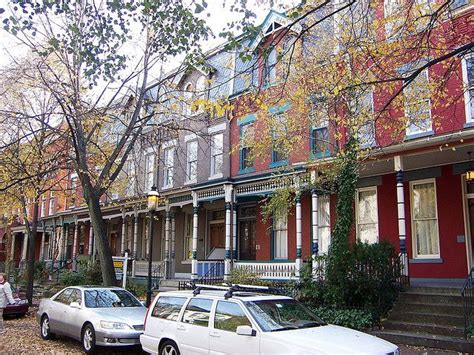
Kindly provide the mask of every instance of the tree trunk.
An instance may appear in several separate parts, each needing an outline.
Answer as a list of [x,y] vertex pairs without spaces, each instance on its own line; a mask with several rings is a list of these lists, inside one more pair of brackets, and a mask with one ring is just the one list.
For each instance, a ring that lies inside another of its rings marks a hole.
[[86,199],[94,232],[95,243],[99,258],[102,274],[104,286],[116,286],[116,279],[112,256],[108,239],[106,225],[103,219],[100,207],[100,197],[96,194],[92,193],[90,188],[84,186],[84,195]]
[[35,266],[35,257],[36,241],[38,221],[38,214],[39,204],[36,199],[33,206],[33,211],[31,227],[27,226],[28,233],[28,240],[27,263],[27,283],[26,296],[28,300],[30,306],[32,305],[33,295],[34,280]]

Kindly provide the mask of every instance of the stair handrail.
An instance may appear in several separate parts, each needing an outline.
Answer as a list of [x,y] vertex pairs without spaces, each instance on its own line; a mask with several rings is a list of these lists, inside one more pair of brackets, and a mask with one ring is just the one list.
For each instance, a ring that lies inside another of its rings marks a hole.
[[473,315],[474,285],[474,266],[468,274],[465,282],[463,287],[461,291],[461,295],[463,300],[464,324],[464,337],[467,338],[469,332],[472,332]]
[[197,283],[198,284],[212,285],[219,284],[224,282],[224,276],[222,271],[224,268],[224,260],[218,261],[214,263],[206,273],[200,278],[195,280],[185,281],[179,281],[178,286],[178,290],[187,290],[191,289],[191,290],[195,289]]

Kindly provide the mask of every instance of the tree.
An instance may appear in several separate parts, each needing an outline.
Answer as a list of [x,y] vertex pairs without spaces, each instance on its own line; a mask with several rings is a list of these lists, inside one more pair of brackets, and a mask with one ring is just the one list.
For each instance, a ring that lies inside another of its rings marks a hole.
[[[196,62],[200,57],[199,42],[209,36],[209,30],[204,21],[195,15],[206,8],[206,2],[192,1],[188,4],[172,1],[157,2],[153,1],[110,2],[80,1],[28,2],[13,0],[3,15],[3,27],[44,60],[39,70],[43,87],[51,94],[59,108],[62,123],[51,128],[63,139],[70,155],[70,159],[81,183],[84,198],[89,210],[105,285],[115,284],[115,274],[100,205],[101,198],[120,174],[131,150],[153,117],[150,107],[160,102],[160,97],[150,98],[146,92],[152,79],[158,87],[164,78],[160,73],[153,77],[152,68],[163,65],[167,59],[186,53],[186,63]],[[138,41],[132,44],[133,34]],[[159,130],[159,125],[154,125],[155,130]]]

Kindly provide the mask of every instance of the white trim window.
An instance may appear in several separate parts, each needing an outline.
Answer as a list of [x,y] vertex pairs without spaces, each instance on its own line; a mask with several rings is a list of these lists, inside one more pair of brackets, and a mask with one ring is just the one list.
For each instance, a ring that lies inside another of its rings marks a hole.
[[277,52],[275,46],[270,46],[264,56],[263,79],[263,86],[270,86],[276,82],[276,72],[277,56]]
[[49,198],[49,215],[53,215],[55,212],[55,200],[54,191],[50,191]]
[[426,180],[414,181],[410,182],[411,217],[413,248],[413,253],[415,258],[440,258],[437,208],[436,189],[435,179],[428,179]]
[[330,195],[323,195],[318,197],[318,238],[319,254],[324,255],[328,253],[331,241],[330,215]]
[[211,178],[215,178],[222,177],[223,157],[223,149],[224,137],[223,133],[218,133],[211,136],[211,155],[210,174]]
[[407,136],[414,136],[412,135],[427,133],[432,131],[431,103],[428,74],[428,70],[426,69],[418,75],[404,90],[405,110],[405,115],[407,122],[407,127],[406,132]]
[[155,157],[153,152],[147,152],[145,156],[145,192],[150,191],[154,183],[154,175]]
[[360,109],[358,114],[360,123],[357,134],[358,134],[358,138],[361,148],[367,148],[372,147],[376,145],[376,137],[374,115],[374,102],[373,93],[374,92],[370,91],[363,96]]
[[197,158],[198,144],[197,140],[192,140],[187,142],[186,147],[186,158],[187,162],[186,167],[186,181],[187,183],[191,183],[196,182],[197,178]]
[[41,208],[40,217],[45,217],[46,215],[46,198],[43,194],[41,202]]
[[135,195],[136,185],[136,170],[134,158],[132,156],[126,163],[126,178],[128,183],[126,184],[125,193],[126,196],[133,196]]
[[372,244],[379,242],[378,229],[378,214],[377,191],[377,187],[370,187],[366,188],[357,189],[356,194],[356,232],[358,240]]
[[173,187],[174,169],[174,147],[169,147],[164,149],[164,171],[163,188],[169,188]]
[[273,244],[274,253],[273,258],[276,260],[288,260],[288,244],[287,217],[287,213],[282,213],[278,218],[274,218],[274,225],[273,229],[274,239],[274,246]]
[[466,123],[474,123],[474,54],[470,54],[462,59],[462,66],[464,86],[464,96],[466,116]]
[[193,102],[192,104],[193,98],[193,86],[191,83],[187,83],[185,87],[185,89],[182,96],[182,114],[185,116],[182,118],[185,118],[192,115],[192,108]]

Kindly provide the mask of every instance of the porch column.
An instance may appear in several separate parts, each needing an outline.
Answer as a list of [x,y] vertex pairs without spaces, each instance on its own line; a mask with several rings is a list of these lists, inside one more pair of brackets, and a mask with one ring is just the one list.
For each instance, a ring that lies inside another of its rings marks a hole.
[[67,261],[67,252],[68,240],[69,228],[69,224],[64,224],[63,222],[62,229],[62,234],[63,246],[62,244],[63,251],[62,249],[63,260]]
[[168,204],[166,212],[165,227],[165,270],[164,275],[165,279],[168,278],[170,257],[170,250],[171,228],[171,213],[169,210],[169,206]]
[[191,278],[194,280],[198,278],[197,268],[198,266],[197,253],[198,231],[198,219],[199,205],[197,199],[197,194],[194,192],[192,192],[193,198],[193,223],[192,246],[192,257],[191,274]]
[[231,246],[231,219],[232,197],[233,189],[232,185],[224,185],[225,201],[225,251],[224,274],[224,279],[228,279],[231,269],[231,259],[232,255]]
[[233,254],[233,259],[236,260],[237,260],[237,208],[235,199],[234,197],[234,201],[232,205],[232,215],[233,213],[232,220],[232,224],[233,230],[232,234],[233,240],[232,248]]
[[72,252],[73,268],[74,272],[76,269],[77,263],[76,265],[77,250],[78,234],[79,230],[79,226],[77,220],[76,221],[74,227],[73,249]]
[[11,232],[10,234],[11,238],[11,245],[10,256],[10,260],[13,261],[14,259],[15,244],[16,234]]
[[170,277],[174,279],[175,271],[175,248],[176,232],[175,213],[171,211],[171,259],[170,263],[171,269],[171,273]]
[[50,242],[50,252],[49,250],[50,256],[51,261],[52,259],[52,264],[53,264],[55,260],[56,250],[58,246],[57,243],[57,233],[55,221],[53,221],[53,225],[51,235],[52,240]]
[[296,205],[296,261],[295,259],[296,277],[299,278],[300,276],[300,270],[303,266],[302,253],[302,227],[301,204],[301,197],[300,192],[298,192],[295,199]]
[[312,268],[313,278],[316,278],[318,265],[317,260],[319,249],[318,223],[318,197],[317,192],[314,188],[311,192],[312,200],[312,219],[311,217],[312,225]]
[[43,230],[42,234],[41,241],[40,251],[39,260],[42,261],[45,259],[44,256],[44,247],[45,241],[46,227],[44,227]]
[[26,261],[27,257],[28,239],[28,235],[26,232],[22,234],[24,235],[23,239],[22,254],[22,256],[21,260],[24,261]]
[[404,199],[403,176],[403,170],[399,170],[396,174],[397,188],[397,199],[398,221],[398,229],[399,239],[400,253],[402,266],[402,275],[407,276],[409,275],[408,264],[408,259],[406,247],[406,239],[405,204]]
[[121,254],[119,255],[124,255],[125,248],[126,234],[126,223],[125,208],[123,208],[122,211],[122,219],[121,238]]
[[139,221],[138,216],[138,212],[139,211],[135,210],[134,217],[134,221],[133,240],[133,247],[132,254],[136,260],[138,245],[138,225]]
[[89,228],[89,238],[88,251],[88,255],[91,256],[93,255],[95,247],[94,249],[93,245],[94,247],[94,242],[93,227],[91,222],[90,221]]

